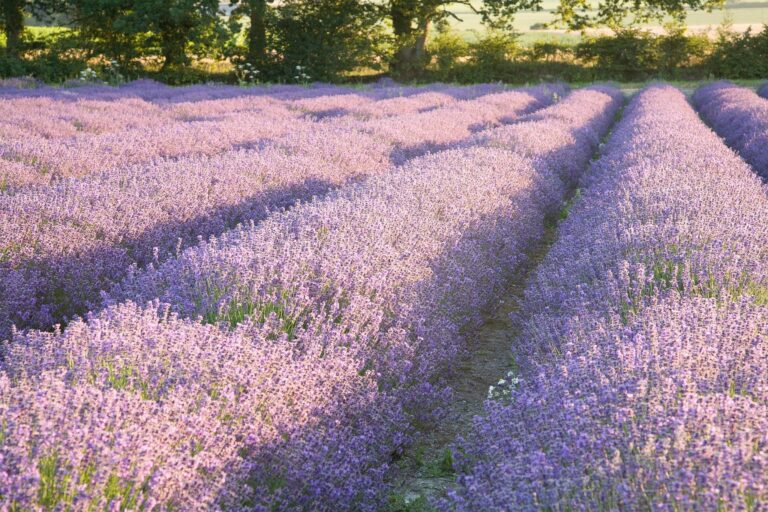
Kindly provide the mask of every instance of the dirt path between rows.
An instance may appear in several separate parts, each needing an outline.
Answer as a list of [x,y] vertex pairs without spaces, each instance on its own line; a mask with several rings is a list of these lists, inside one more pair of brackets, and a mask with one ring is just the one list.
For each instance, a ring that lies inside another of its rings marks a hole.
[[482,414],[490,385],[495,385],[515,366],[511,351],[515,338],[520,335],[521,326],[510,318],[510,314],[519,309],[527,281],[546,254],[555,236],[556,227],[552,221],[546,231],[544,238],[529,252],[527,260],[511,279],[505,292],[494,310],[486,314],[486,319],[480,328],[468,336],[469,346],[467,353],[455,366],[456,371],[447,380],[454,394],[449,406],[448,417],[428,431],[422,432],[418,440],[397,464],[388,512],[430,512],[435,510],[429,504],[431,499],[443,495],[455,482],[455,476],[452,470],[450,448],[458,437],[470,431],[473,417]]

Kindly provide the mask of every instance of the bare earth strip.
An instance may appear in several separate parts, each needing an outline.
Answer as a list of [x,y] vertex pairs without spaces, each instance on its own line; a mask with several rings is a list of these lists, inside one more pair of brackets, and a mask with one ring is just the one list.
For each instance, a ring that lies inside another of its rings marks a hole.
[[528,278],[543,259],[555,237],[556,227],[555,222],[548,222],[544,238],[529,252],[527,261],[509,282],[506,292],[493,311],[486,312],[486,319],[481,328],[473,335],[469,335],[470,345],[465,356],[457,363],[453,374],[448,377],[447,382],[453,390],[453,396],[445,419],[437,425],[430,425],[422,431],[417,442],[396,465],[390,508],[390,512],[424,512],[434,510],[428,504],[431,499],[442,495],[454,484],[455,478],[452,468],[451,447],[456,439],[470,430],[473,417],[483,414],[489,387],[497,384],[499,379],[516,367],[510,350],[523,325],[520,320],[513,320],[512,316],[519,308]]

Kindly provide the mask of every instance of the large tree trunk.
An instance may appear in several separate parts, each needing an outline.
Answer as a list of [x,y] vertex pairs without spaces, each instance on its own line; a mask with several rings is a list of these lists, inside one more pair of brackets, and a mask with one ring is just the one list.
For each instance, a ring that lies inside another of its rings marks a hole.
[[258,66],[264,63],[266,52],[266,0],[249,0],[248,10],[248,14],[250,18],[250,27],[248,33],[248,62],[258,67]]
[[4,22],[4,29],[6,36],[6,52],[9,57],[14,58],[18,58],[21,51],[22,35],[24,28],[24,17],[23,8],[24,0],[0,0],[0,7],[2,10],[2,15]]
[[391,9],[391,15],[393,27],[398,46],[392,64],[392,70],[394,74],[407,78],[412,78],[419,75],[423,71],[427,64],[426,42],[430,23],[427,15],[409,12],[406,6],[399,2],[393,1]]
[[163,69],[166,69],[178,66],[189,64],[189,59],[186,53],[186,49],[187,39],[185,34],[177,26],[163,31],[161,35],[161,45],[164,58]]

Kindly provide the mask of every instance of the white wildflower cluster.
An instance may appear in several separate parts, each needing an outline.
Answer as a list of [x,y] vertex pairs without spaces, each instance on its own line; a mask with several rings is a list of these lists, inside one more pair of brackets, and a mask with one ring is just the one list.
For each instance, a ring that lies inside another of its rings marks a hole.
[[79,80],[82,82],[86,82],[91,83],[99,81],[99,77],[97,72],[93,68],[88,67],[81,71],[79,75]]
[[495,386],[490,386],[488,392],[487,399],[492,400],[499,400],[508,399],[511,395],[512,391],[517,388],[521,381],[520,377],[516,377],[513,371],[509,371],[504,379],[500,379]]
[[306,74],[306,66],[295,65],[295,72],[294,79],[298,82],[303,84],[307,84],[311,79],[310,75]]
[[254,85],[258,84],[258,76],[261,72],[253,67],[252,63],[244,62],[236,65],[235,71],[238,81],[240,85]]
[[106,82],[112,85],[117,85],[122,84],[126,82],[126,78],[122,73],[118,61],[114,60],[109,60],[104,66],[104,70],[103,70]]

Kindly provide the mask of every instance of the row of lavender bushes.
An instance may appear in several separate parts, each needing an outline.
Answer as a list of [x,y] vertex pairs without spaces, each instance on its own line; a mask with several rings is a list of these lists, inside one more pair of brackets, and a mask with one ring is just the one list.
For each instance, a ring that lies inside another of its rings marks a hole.
[[[737,86],[729,82],[717,82],[700,88],[692,96],[692,102],[706,122],[710,124],[717,133],[749,163],[760,176],[768,180],[768,109],[768,100],[762,98],[751,89]],[[768,93],[768,87],[763,90]]]
[[[262,141],[280,136],[302,127],[311,130],[316,119],[331,116],[377,117],[424,111],[499,91],[499,86],[448,87],[437,84],[428,88],[394,87],[355,92],[327,86],[310,89],[253,88],[240,90],[240,95],[222,95],[217,87],[179,89],[173,96],[156,98],[143,93],[144,89],[134,85],[107,91],[93,90],[65,95],[60,90],[42,96],[35,89],[26,94],[0,94],[0,189],[10,189],[30,184],[47,184],[66,177],[79,176],[106,169],[148,162],[158,158],[175,158],[186,155],[211,155],[227,150],[257,145]],[[279,89],[273,94],[265,94],[273,89]]]
[[[543,235],[545,215],[558,209],[570,177],[557,171],[585,167],[602,134],[607,131],[623,99],[614,88],[583,89],[516,125],[491,130],[476,139],[478,144],[420,157],[401,168],[342,189],[321,200],[302,205],[184,252],[179,259],[135,275],[121,291],[132,298],[71,324],[63,333],[27,332],[4,346],[0,376],[0,418],[4,418],[0,446],[0,496],[17,508],[98,507],[133,509],[156,506],[187,510],[217,508],[264,510],[378,510],[382,505],[385,472],[391,456],[407,444],[412,423],[436,415],[446,391],[435,378],[464,346],[461,328],[478,322],[481,309],[495,298],[529,246]],[[141,307],[147,297],[162,299]]]
[[[384,172],[414,156],[465,139],[481,128],[499,124],[551,103],[564,89],[558,85],[492,93],[424,112],[396,115],[378,120],[341,119],[283,126],[287,133],[254,149],[242,149],[211,156],[193,156],[116,168],[47,187],[34,187],[0,195],[0,338],[8,336],[13,325],[22,328],[48,328],[91,310],[100,300],[99,292],[122,280],[132,268],[161,262],[199,240],[219,234],[241,223],[260,221],[272,211],[327,193],[329,189]],[[273,119],[266,115],[253,125],[268,128]],[[325,96],[314,102],[314,108],[324,108],[330,101]],[[405,107],[418,107],[415,99]],[[122,137],[126,132],[116,132],[110,136]]]
[[487,416],[476,419],[472,433],[457,448],[458,487],[437,508],[454,511],[501,510],[762,510],[768,502],[768,388],[765,377],[768,372],[768,200],[761,179],[705,125],[677,89],[655,85],[641,92],[632,102],[585,183],[584,192],[558,230],[557,240],[525,292],[524,332],[514,349],[520,367],[515,379],[509,379],[487,404]]

